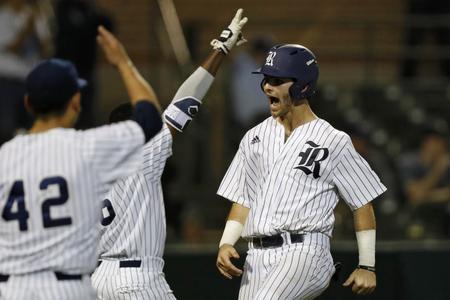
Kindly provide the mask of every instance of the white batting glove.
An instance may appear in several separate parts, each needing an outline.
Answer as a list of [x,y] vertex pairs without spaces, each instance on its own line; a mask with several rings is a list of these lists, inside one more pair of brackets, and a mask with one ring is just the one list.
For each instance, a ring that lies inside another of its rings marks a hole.
[[241,31],[245,24],[247,23],[248,19],[247,17],[242,18],[243,9],[241,8],[237,10],[236,14],[228,27],[224,30],[222,32],[219,38],[211,41],[211,46],[215,49],[219,50],[227,55],[234,45],[238,46],[246,42],[247,40],[243,38]]

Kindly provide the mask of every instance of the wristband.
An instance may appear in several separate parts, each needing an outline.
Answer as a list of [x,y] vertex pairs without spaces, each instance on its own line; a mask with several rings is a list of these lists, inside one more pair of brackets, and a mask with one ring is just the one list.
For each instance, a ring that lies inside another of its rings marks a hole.
[[233,220],[228,220],[225,227],[222,237],[219,244],[219,248],[224,244],[228,244],[233,245],[237,242],[241,235],[243,228],[243,224],[237,221]]
[[376,271],[375,267],[368,266],[362,265],[358,265],[357,269],[358,267],[358,269],[362,269],[370,271],[375,273]]
[[358,245],[359,257],[359,265],[363,266],[367,266],[374,267],[375,265],[375,252],[376,232],[375,228],[370,230],[356,231],[356,236]]

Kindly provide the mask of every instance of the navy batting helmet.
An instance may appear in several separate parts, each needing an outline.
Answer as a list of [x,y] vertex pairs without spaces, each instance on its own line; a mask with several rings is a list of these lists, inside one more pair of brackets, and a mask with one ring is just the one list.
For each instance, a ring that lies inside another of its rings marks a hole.
[[[291,78],[295,81],[289,89],[290,96],[295,100],[299,100],[311,97],[315,92],[317,82],[319,73],[316,57],[310,50],[303,46],[296,44],[280,44],[271,48],[268,53],[265,64],[258,70],[252,73],[258,74],[262,74],[267,76],[283,78]],[[264,80],[261,85],[263,87]]]

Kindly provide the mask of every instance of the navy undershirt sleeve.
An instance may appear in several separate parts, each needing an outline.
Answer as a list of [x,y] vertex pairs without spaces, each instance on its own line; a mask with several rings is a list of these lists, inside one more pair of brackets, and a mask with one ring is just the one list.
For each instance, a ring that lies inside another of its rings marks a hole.
[[163,124],[160,113],[154,105],[147,101],[140,101],[134,106],[133,113],[131,119],[135,121],[140,125],[144,132],[145,136],[145,141],[147,142],[157,134],[161,129]]

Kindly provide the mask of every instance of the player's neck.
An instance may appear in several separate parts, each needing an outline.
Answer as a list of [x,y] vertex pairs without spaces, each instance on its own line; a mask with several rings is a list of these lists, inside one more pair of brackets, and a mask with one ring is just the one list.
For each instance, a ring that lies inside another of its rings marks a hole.
[[61,117],[52,117],[54,118],[38,119],[34,122],[32,127],[29,131],[29,133],[39,133],[47,131],[56,128],[68,128],[72,127],[71,122],[68,121],[67,118]]
[[289,137],[293,130],[302,125],[312,121],[318,118],[311,109],[307,101],[306,100],[295,106],[292,106],[291,112],[282,117],[279,117],[278,120],[285,128],[285,133],[286,137]]

